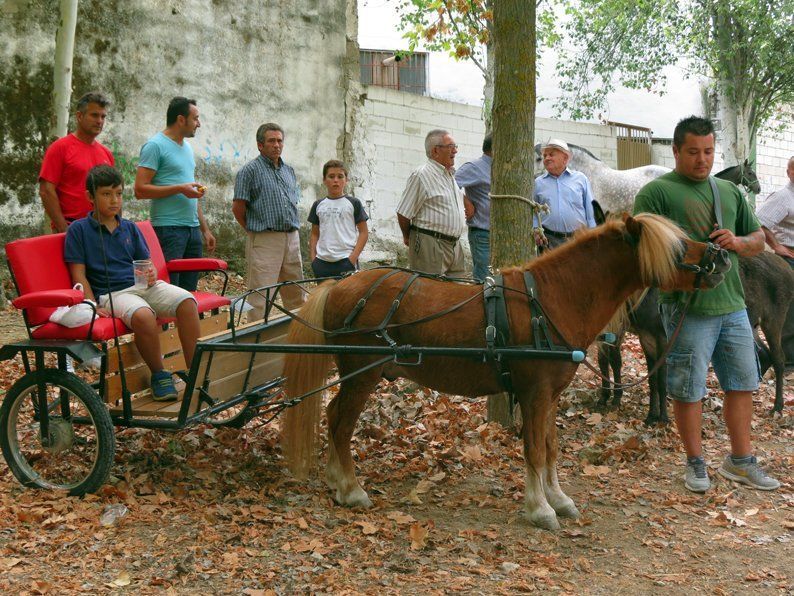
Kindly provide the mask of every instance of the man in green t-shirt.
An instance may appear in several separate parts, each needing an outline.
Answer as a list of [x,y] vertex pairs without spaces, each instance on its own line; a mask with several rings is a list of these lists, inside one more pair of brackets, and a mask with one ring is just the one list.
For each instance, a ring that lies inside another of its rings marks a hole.
[[[760,376],[752,331],[746,311],[743,289],[738,271],[738,256],[752,256],[764,250],[764,235],[755,216],[736,186],[727,181],[716,180],[721,205],[722,228],[716,222],[713,195],[709,179],[714,159],[714,128],[709,120],[692,116],[679,122],[675,129],[673,143],[675,169],[645,185],[635,198],[634,213],[650,212],[662,215],[676,222],[694,241],[710,241],[729,251],[732,267],[723,284],[707,292],[698,293],[693,297],[677,338],[667,357],[667,375],[668,391],[673,398],[675,421],[687,456],[685,487],[695,492],[704,492],[711,488],[702,451],[702,399],[706,394],[706,379],[710,361],[725,394],[724,416],[731,442],[731,454],[726,457],[718,471],[723,476],[761,490],[774,490],[781,484],[765,473],[752,454],[751,441],[752,393],[757,389]],[[682,292],[662,292],[659,306],[669,338],[683,315],[683,307],[690,295]]]

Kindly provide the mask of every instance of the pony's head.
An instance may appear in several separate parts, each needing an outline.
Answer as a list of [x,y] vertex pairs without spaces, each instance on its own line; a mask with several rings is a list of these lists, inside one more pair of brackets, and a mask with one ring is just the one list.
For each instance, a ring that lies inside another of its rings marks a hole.
[[730,270],[731,264],[727,251],[713,244],[691,241],[682,230],[670,220],[659,215],[644,213],[634,217],[624,214],[622,219],[625,230],[630,242],[636,245],[642,280],[646,285],[658,287],[665,291],[679,290],[690,291],[699,288],[709,289],[717,286],[723,281],[725,273]]

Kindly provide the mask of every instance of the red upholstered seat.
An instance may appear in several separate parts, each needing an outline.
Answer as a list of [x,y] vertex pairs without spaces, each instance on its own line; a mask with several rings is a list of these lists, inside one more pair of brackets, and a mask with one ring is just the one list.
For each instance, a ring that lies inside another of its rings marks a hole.
[[[64,257],[64,244],[65,234],[61,233],[16,240],[6,244],[6,253],[20,296],[34,292],[62,290],[71,290],[72,282]],[[87,339],[89,325],[76,328],[68,328],[48,321],[56,306],[32,306],[26,309],[27,323],[32,328],[31,335],[34,339]],[[144,221],[136,224],[143,235],[149,248],[152,261],[158,272],[158,278],[168,283],[170,279],[167,265],[156,235],[150,222]],[[230,300],[226,297],[204,292],[194,292],[199,312],[203,313],[230,304]],[[91,336],[95,342],[114,338],[112,319],[102,318],[95,321]],[[226,269],[226,263],[218,259],[196,259],[195,270]],[[74,304],[73,292],[64,292],[63,305]],[[129,329],[117,318],[118,335],[130,333]],[[180,259],[177,268],[181,270],[191,270],[189,260]],[[49,296],[43,303],[51,304],[54,300]],[[173,319],[160,319],[161,324]]]
[[[80,327],[70,328],[51,322],[48,322],[31,331],[31,337],[34,339],[60,339],[85,340],[90,326],[88,324]],[[113,319],[106,317],[101,317],[94,322],[94,326],[92,330],[91,339],[97,341],[106,341],[114,338]],[[131,330],[123,323],[121,319],[116,318],[115,320],[117,327],[116,332],[120,336],[131,333]]]

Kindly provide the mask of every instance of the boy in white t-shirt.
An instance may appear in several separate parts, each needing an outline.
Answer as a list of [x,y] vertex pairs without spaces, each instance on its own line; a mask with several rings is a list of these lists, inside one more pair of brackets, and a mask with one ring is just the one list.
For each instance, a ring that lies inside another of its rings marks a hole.
[[312,270],[316,277],[338,276],[346,272],[355,271],[358,267],[358,259],[368,239],[368,228],[366,223],[369,218],[360,201],[344,193],[347,182],[347,169],[343,162],[336,160],[330,160],[323,167],[323,182],[328,192],[327,197],[316,201],[312,206],[307,220],[312,224],[309,246]]

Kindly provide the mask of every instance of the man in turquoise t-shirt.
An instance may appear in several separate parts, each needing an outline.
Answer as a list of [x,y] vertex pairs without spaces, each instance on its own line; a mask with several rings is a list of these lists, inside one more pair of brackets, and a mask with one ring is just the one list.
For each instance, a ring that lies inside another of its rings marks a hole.
[[[150,218],[161,245],[166,261],[181,258],[194,258],[202,256],[202,237],[210,253],[215,247],[215,240],[204,218],[199,200],[204,194],[205,188],[194,180],[195,161],[192,148],[184,139],[194,137],[196,129],[200,127],[199,114],[195,100],[175,96],[168,105],[166,129],[149,139],[141,149],[134,190],[137,199],[151,199]],[[171,283],[190,291],[196,291],[198,273],[171,274]]]
[[[674,131],[673,150],[676,166],[674,170],[645,185],[635,198],[634,213],[648,212],[660,214],[678,223],[694,241],[710,241],[729,251],[733,267],[726,275],[724,283],[708,292],[698,293],[693,297],[675,342],[667,357],[667,375],[668,391],[673,399],[675,420],[687,456],[685,486],[695,492],[704,492],[711,487],[702,453],[702,399],[706,393],[706,378],[710,361],[725,393],[724,416],[731,443],[731,454],[726,457],[718,471],[722,476],[762,490],[774,490],[781,484],[762,470],[752,453],[751,442],[752,392],[758,389],[759,371],[752,331],[746,311],[743,290],[738,272],[737,256],[751,256],[763,251],[764,235],[756,218],[736,186],[727,181],[716,180],[720,199],[723,227],[718,227],[714,213],[714,200],[709,178],[714,159],[714,128],[709,120],[692,116],[678,123]],[[668,337],[672,336],[683,315],[683,306],[689,295],[681,292],[660,293],[661,313]]]

